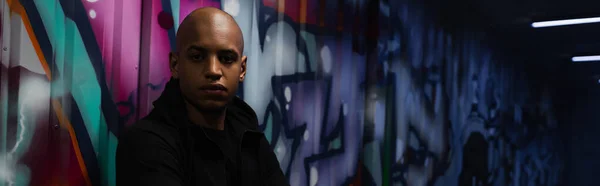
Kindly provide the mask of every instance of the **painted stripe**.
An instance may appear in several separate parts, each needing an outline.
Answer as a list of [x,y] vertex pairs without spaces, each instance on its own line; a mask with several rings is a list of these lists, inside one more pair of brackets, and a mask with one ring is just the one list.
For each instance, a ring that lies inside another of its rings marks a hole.
[[37,56],[43,68],[46,73],[47,79],[52,80],[51,73],[48,63],[47,63],[40,46],[37,38],[34,33],[33,29],[30,23],[29,18],[24,8],[18,0],[7,0],[7,2],[11,11],[16,13],[20,15],[21,17],[27,32],[35,50]]
[[171,50],[174,51],[176,50],[176,29],[175,25],[179,24],[175,21],[174,16],[174,14],[178,14],[178,11],[177,13],[173,13],[170,1],[168,0],[161,0],[162,10],[163,12],[167,13],[172,16],[173,20],[173,27],[167,30]]
[[319,0],[319,5],[318,22],[318,26],[321,27],[325,27],[325,16],[326,12],[327,4],[325,0]]
[[284,13],[285,11],[285,0],[280,0],[278,1],[277,2],[277,11],[281,13]]
[[[21,3],[17,0],[7,0],[10,10],[20,15],[33,46],[40,62],[44,70],[49,81],[53,80],[52,79],[52,74],[48,64],[42,51],[37,38],[30,23],[29,18],[24,8]],[[72,126],[69,120],[65,116],[62,110],[62,104],[56,99],[52,99],[52,105],[54,110],[57,116],[59,122],[62,127],[67,129],[71,140],[72,145],[76,154],[76,157],[83,177],[86,182],[86,185],[91,186],[91,182],[89,178],[86,166],[81,154],[76,136]]]
[[300,5],[299,16],[300,14],[299,20],[299,24],[306,24],[307,16],[307,0],[301,0]]
[[88,18],[87,13],[81,1],[77,0],[60,0],[60,4],[63,9],[65,16],[73,21],[78,29],[82,41],[89,58],[90,62],[92,65],[96,74],[97,82],[100,88],[101,98],[101,111],[105,118],[108,129],[111,132],[116,136],[119,136],[119,128],[125,125],[119,121],[119,113],[116,105],[112,98],[112,92],[108,89],[106,81],[103,60],[100,48],[98,44],[91,25]]
[[[35,5],[34,1],[28,0],[20,0],[21,5],[27,15],[28,20],[28,24],[31,28],[33,34],[38,41],[31,43],[36,43],[42,53],[41,53],[44,58],[47,65],[50,69],[57,69],[57,66],[55,62],[56,58],[54,55],[54,48],[51,42],[45,26],[44,25],[43,20],[38,10]],[[50,74],[52,80],[56,80],[60,73],[55,70]]]
[[88,175],[88,172],[85,166],[85,163],[81,152],[79,148],[79,144],[77,140],[75,132],[70,122],[63,112],[61,102],[56,99],[52,99],[52,105],[56,113],[58,120],[61,125],[61,128],[66,128],[70,136],[71,142],[73,146],[75,149],[76,157],[81,169],[83,175],[86,182],[86,185],[91,186],[91,181]]
[[[65,100],[70,103],[70,112],[68,111],[66,116],[70,119],[71,125],[70,125],[74,132],[75,137],[79,145],[79,151],[84,162],[87,168],[87,174],[92,185],[101,185],[100,176],[100,172],[98,160],[96,156],[96,152],[93,146],[87,129],[82,116],[81,110],[73,96],[69,94],[63,97],[63,101]],[[100,153],[106,153],[101,151],[100,151]]]
[[175,31],[175,33],[178,29],[180,22],[180,1],[178,0],[170,0],[170,7],[172,14],[174,23],[174,27],[173,28]]

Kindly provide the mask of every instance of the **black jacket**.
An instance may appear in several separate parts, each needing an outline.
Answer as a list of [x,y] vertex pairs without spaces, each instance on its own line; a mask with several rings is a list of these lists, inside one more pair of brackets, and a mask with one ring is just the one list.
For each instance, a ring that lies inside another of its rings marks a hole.
[[[178,81],[173,79],[167,83],[162,95],[154,103],[154,108],[150,114],[133,125],[120,137],[116,153],[116,175],[117,185],[124,186],[142,185],[146,186],[221,185],[224,178],[224,157],[212,140],[201,140],[200,145],[194,137],[199,133],[192,133],[189,129],[194,126],[188,122],[183,99],[180,91]],[[236,137],[240,140],[237,155],[240,180],[231,180],[241,185],[256,186],[268,185],[277,186],[288,185],[287,180],[282,172],[277,159],[264,135],[257,130],[258,124],[256,113],[244,101],[236,97],[228,107],[226,116]],[[206,133],[200,133],[201,137],[205,137],[209,139]]]

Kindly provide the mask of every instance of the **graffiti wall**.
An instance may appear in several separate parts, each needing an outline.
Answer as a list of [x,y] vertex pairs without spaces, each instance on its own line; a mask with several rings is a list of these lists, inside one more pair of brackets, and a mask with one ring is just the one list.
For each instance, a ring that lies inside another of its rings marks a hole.
[[151,104],[160,94],[170,75],[168,68],[168,53],[174,46],[176,29],[184,17],[195,8],[207,6],[219,7],[232,15],[243,30],[249,72],[239,93],[257,112],[261,129],[267,137],[291,185],[557,185],[561,182],[562,168],[557,127],[550,90],[542,86],[533,87],[522,67],[506,54],[501,55],[486,44],[486,38],[480,33],[467,31],[449,32],[435,23],[423,6],[412,1],[319,0],[7,0],[1,0],[1,5],[0,136],[0,185],[115,185],[114,157],[120,131],[148,113],[152,108]]

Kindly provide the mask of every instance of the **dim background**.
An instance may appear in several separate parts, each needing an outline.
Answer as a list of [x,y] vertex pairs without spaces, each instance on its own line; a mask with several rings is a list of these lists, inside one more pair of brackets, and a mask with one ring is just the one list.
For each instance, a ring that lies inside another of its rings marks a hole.
[[210,6],[221,8],[232,15],[243,30],[248,65],[247,76],[238,94],[256,110],[260,125],[271,145],[290,184],[294,186],[317,185],[409,185],[480,185],[509,186],[536,185],[587,185],[596,183],[600,152],[596,146],[600,130],[600,89],[598,63],[571,63],[571,56],[600,54],[600,24],[532,29],[531,23],[537,21],[598,16],[600,2],[577,0],[565,1],[551,0],[497,1],[487,0],[155,0],[0,0],[1,23],[0,116],[0,185],[115,185],[115,154],[119,133],[149,112],[169,79],[168,52],[174,48],[176,29],[183,18],[195,8]]

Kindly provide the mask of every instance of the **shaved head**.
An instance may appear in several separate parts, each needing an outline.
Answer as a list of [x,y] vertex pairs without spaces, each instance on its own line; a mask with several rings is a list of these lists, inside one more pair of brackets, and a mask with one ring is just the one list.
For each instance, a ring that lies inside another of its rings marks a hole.
[[238,41],[239,52],[243,54],[244,41],[242,32],[239,26],[231,15],[219,9],[212,7],[202,7],[204,8],[199,8],[193,11],[188,15],[184,19],[180,25],[177,31],[176,38],[176,50],[179,51],[184,47],[187,42],[196,37],[203,37],[202,35],[198,35],[198,29],[201,29],[203,27],[212,27],[220,29],[226,29],[232,32],[232,34],[235,34]]
[[180,88],[190,110],[196,110],[200,112],[218,112],[222,111],[236,94],[240,82],[244,79],[246,72],[246,61],[247,57],[243,55],[243,49],[244,43],[241,29],[237,24],[232,16],[225,12],[216,8],[208,7],[194,10],[184,19],[178,29],[176,37],[176,49],[170,53],[170,68],[173,78],[178,79],[180,83]]

